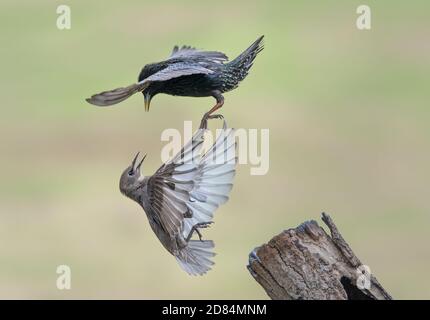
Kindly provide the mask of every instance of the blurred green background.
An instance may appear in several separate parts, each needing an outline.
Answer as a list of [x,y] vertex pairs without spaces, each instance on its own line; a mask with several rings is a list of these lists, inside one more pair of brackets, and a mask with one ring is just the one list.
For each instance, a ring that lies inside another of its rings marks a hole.
[[[355,252],[395,298],[430,298],[430,287],[426,275],[430,267],[429,137],[430,5],[429,1],[365,1],[372,8],[372,30],[360,32],[355,26],[357,6],[364,1],[182,1],[119,1],[115,2],[63,1],[22,1],[2,0],[0,14],[0,86],[2,95],[0,127],[0,298],[175,298],[179,299],[234,298],[268,298],[246,269],[248,253],[286,228],[294,227],[308,219],[318,219],[322,210],[330,213]],[[150,229],[144,214],[136,204],[122,196],[118,189],[119,176],[137,150],[149,153],[143,171],[150,175],[160,166],[161,133],[164,128],[183,128],[183,120],[193,120],[196,127],[203,112],[213,105],[213,98],[188,98],[159,95],[153,100],[149,114],[144,112],[142,96],[137,95],[115,107],[102,109],[87,104],[83,99],[94,93],[132,83],[143,65],[166,58],[175,44],[188,44],[210,50],[222,50],[232,59],[261,34],[265,34],[265,50],[259,55],[249,76],[237,90],[227,94],[223,113],[231,126],[238,128],[270,128],[270,172],[264,176],[251,176],[247,165],[239,166],[234,188],[229,202],[217,211],[214,227],[205,232],[205,238],[216,240],[216,267],[204,277],[189,277],[162,247]],[[72,269],[72,290],[62,291],[56,289],[56,266],[67,263]],[[72,29],[60,31],[56,27],[56,7],[61,4],[71,5]]]

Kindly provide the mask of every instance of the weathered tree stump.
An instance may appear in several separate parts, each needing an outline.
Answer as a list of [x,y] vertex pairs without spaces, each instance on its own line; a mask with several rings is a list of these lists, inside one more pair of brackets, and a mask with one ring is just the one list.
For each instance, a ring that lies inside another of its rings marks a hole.
[[257,282],[261,285],[272,299],[282,300],[301,299],[313,300],[317,299],[362,300],[360,299],[388,300],[392,298],[379,283],[375,277],[368,273],[368,267],[362,264],[345,241],[332,220],[327,214],[323,213],[322,220],[330,229],[331,237],[314,220],[305,222],[296,228],[287,230],[276,236],[267,243],[253,250],[249,255],[249,262],[248,269]]

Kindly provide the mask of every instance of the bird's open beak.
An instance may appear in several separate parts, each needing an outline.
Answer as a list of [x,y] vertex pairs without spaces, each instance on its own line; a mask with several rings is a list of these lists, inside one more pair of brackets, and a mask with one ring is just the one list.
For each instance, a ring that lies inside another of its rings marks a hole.
[[141,152],[138,152],[132,161],[132,163],[130,167],[130,174],[132,174],[135,170],[135,165],[137,160],[140,153]]
[[139,171],[141,166],[147,155],[145,154],[141,160],[136,167],[135,167],[138,157],[140,153],[139,151],[134,158],[131,165],[131,169],[134,173],[135,171],[137,172]]
[[140,173],[140,168],[147,155],[148,154],[145,154],[139,163],[136,167],[136,171],[139,171]]

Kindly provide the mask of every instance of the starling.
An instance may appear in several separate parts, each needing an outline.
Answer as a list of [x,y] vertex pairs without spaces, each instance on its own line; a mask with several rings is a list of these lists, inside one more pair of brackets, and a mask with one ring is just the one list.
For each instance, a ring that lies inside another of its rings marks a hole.
[[138,82],[129,86],[99,93],[94,95],[85,101],[98,106],[107,106],[119,103],[137,92],[142,92],[144,96],[145,110],[149,111],[151,99],[158,93],[180,96],[205,97],[211,96],[216,99],[216,105],[205,114],[204,119],[208,119],[213,112],[222,107],[224,100],[223,93],[233,90],[247,76],[256,56],[263,48],[262,40],[264,36],[261,36],[247,49],[231,62],[227,62],[228,58],[224,53],[215,51],[201,51],[188,46],[174,47],[170,56],[167,60],[145,65],[139,74]]
[[[152,229],[162,244],[176,259],[183,270],[192,275],[202,275],[211,269],[214,244],[212,240],[202,240],[200,229],[209,227],[212,222],[214,211],[228,200],[228,195],[232,189],[236,163],[236,146],[233,129],[228,129],[224,120],[224,129],[206,153],[202,155],[201,148],[204,141],[204,130],[199,129],[188,143],[169,161],[164,164],[151,176],[142,176],[140,170],[142,163],[146,156],[136,165],[139,153],[134,158],[131,164],[122,174],[120,180],[120,189],[123,194],[141,205],[146,214]],[[199,240],[191,240],[194,233],[199,236]]]

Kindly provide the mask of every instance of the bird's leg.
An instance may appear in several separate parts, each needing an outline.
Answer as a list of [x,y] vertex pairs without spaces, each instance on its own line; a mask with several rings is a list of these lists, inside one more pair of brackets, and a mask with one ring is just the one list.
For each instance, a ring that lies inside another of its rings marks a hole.
[[207,129],[207,120],[217,118],[222,118],[222,115],[216,114],[218,115],[212,115],[212,113],[219,109],[223,106],[224,102],[224,98],[221,93],[220,91],[213,91],[212,96],[216,99],[216,103],[214,107],[212,107],[209,111],[205,113],[201,121],[200,129]]
[[195,232],[198,234],[200,242],[201,240],[202,242],[202,235],[198,229],[201,228],[208,228],[213,222],[211,221],[209,222],[203,222],[195,224],[191,229],[186,239],[187,244],[188,243]]

